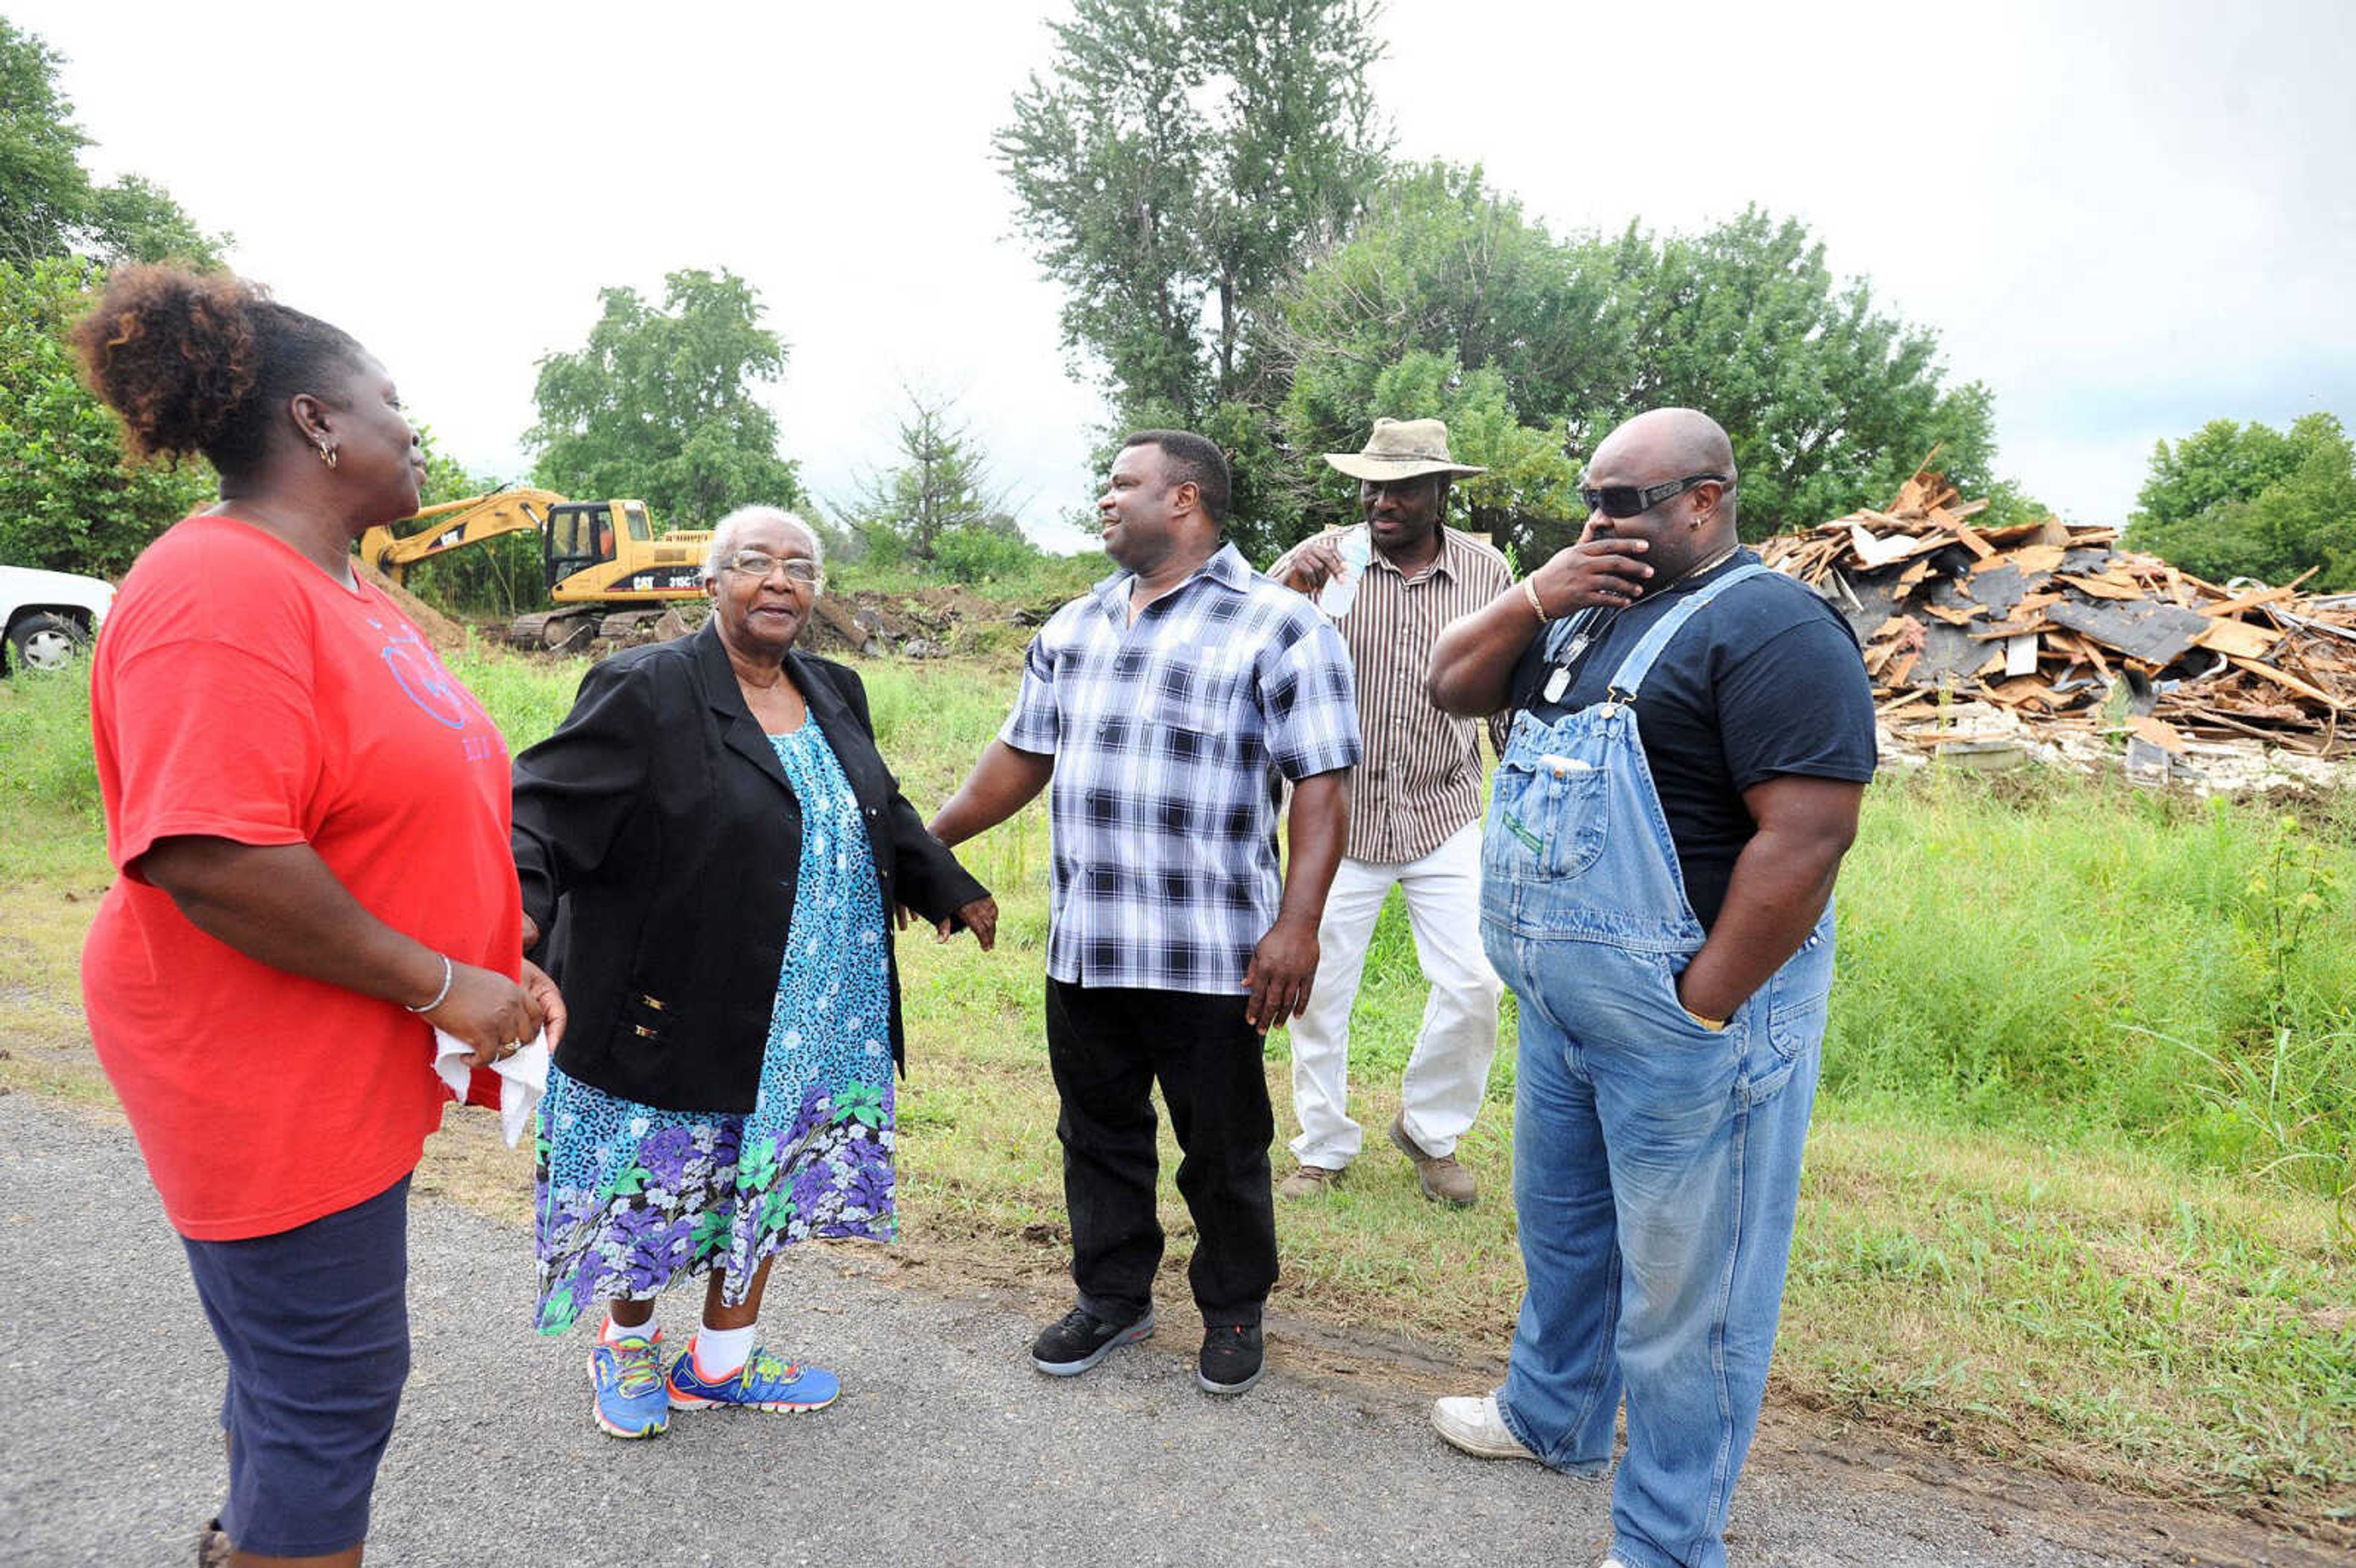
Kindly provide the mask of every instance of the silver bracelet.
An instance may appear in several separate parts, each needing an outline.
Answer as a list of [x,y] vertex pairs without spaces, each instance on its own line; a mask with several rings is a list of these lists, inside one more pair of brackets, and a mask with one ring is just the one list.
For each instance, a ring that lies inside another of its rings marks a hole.
[[404,1004],[405,1010],[420,1015],[431,1012],[444,1002],[451,991],[455,976],[455,967],[448,955],[438,955],[444,965],[444,971],[441,987],[434,997],[425,1004],[412,1007]]

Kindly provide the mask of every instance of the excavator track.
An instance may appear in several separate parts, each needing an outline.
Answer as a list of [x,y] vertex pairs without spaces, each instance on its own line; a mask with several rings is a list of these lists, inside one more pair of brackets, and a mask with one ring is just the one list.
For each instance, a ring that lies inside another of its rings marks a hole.
[[613,643],[626,643],[637,638],[643,634],[654,632],[669,612],[668,606],[658,605],[653,607],[637,607],[604,613],[596,635],[603,640]]
[[600,614],[596,606],[580,606],[524,613],[517,617],[509,629],[509,645],[518,648],[540,651],[571,651],[584,646],[597,635]]

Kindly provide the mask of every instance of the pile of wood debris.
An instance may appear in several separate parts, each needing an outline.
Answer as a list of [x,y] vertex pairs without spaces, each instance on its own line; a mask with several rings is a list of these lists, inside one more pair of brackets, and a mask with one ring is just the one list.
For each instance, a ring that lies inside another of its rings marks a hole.
[[2253,741],[2316,758],[2341,758],[2356,749],[2338,720],[2356,699],[2356,597],[2302,597],[2294,584],[2213,586],[2151,555],[2118,551],[2115,529],[2042,522],[1976,529],[1985,500],[1964,502],[1939,474],[1925,471],[1910,479],[1887,510],[1865,510],[1762,545],[1766,563],[1813,586],[1845,614],[1862,645],[1888,728],[1912,745],[1952,752],[2023,734],[2041,739],[2127,731],[2132,772],[2140,750],[2158,749],[2157,770],[2222,740]]

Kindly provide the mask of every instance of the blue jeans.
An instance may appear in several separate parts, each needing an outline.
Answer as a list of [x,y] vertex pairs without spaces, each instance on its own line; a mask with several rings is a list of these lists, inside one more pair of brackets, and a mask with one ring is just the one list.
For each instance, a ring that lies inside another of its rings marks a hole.
[[1721,1537],[1735,1481],[1756,1427],[1785,1275],[1805,1133],[1816,1080],[1832,948],[1829,909],[1815,934],[1721,1034],[1701,1029],[1677,1006],[1673,978],[1682,961],[1580,941],[1521,937],[1493,944],[1492,958],[1514,984],[1522,1008],[1515,1119],[1515,1198],[1528,1285],[1498,1407],[1513,1434],[1551,1467],[1576,1473],[1601,1473],[1612,1455],[1615,1416],[1625,1389],[1630,1447],[1613,1487],[1614,1553],[1631,1568],[1715,1568],[1726,1561]]

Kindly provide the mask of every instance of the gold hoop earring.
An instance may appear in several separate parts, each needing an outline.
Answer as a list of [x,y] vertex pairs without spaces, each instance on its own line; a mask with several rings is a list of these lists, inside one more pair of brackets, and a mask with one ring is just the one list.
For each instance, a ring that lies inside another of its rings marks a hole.
[[338,459],[336,448],[323,443],[316,447],[318,454],[325,464],[332,470],[337,467]]

